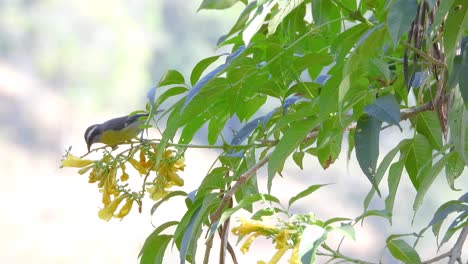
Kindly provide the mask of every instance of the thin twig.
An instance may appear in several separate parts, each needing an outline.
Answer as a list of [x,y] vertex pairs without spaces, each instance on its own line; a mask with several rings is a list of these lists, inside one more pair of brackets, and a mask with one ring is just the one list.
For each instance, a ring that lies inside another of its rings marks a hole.
[[405,42],[401,42],[402,45],[407,48],[414,52],[426,61],[430,63],[438,65],[446,69],[447,67],[447,66],[444,62],[440,61],[425,53],[411,45],[410,45]]

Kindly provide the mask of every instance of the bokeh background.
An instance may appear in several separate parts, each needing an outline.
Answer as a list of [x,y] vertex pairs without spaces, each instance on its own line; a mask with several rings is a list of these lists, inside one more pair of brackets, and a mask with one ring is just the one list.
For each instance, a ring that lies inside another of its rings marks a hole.
[[[83,134],[88,125],[144,108],[146,93],[167,69],[177,69],[187,76],[198,60],[224,51],[215,49],[217,38],[228,31],[242,8],[241,3],[226,11],[196,11],[201,1],[173,0],[67,0],[0,0],[0,246],[0,263],[136,263],[139,250],[155,225],[180,218],[184,211],[183,203],[162,206],[154,216],[150,216],[151,200],[146,201],[142,215],[134,211],[122,221],[114,220],[105,223],[96,216],[100,205],[100,195],[95,186],[87,183],[87,177],[78,175],[71,169],[59,169],[60,159],[70,145],[74,154],[85,154]],[[278,177],[272,192],[285,200],[310,184],[329,183],[335,184],[319,191],[292,208],[296,212],[315,212],[320,219],[336,216],[356,217],[362,213],[362,201],[370,186],[353,158],[348,164],[344,155],[330,169],[323,171],[314,157],[305,158],[305,171],[300,171],[292,164],[285,166],[284,178]],[[363,229],[357,227],[357,242],[348,241],[343,248],[344,252],[366,260],[388,259],[388,252],[382,250],[385,239],[390,233],[407,233],[421,228],[428,223],[432,214],[443,201],[457,198],[463,193],[450,191],[442,174],[431,188],[431,196],[427,197],[412,226],[412,201],[416,195],[405,175],[396,200],[393,226],[388,226],[385,219],[370,218]],[[195,149],[187,152],[184,191],[192,191],[200,181],[217,155],[215,151]],[[254,241],[255,251],[239,256],[240,263],[255,263],[258,259],[268,260],[273,253],[268,241]],[[382,136],[382,155],[396,144],[395,137],[410,136],[388,128]],[[420,244],[423,260],[436,255],[434,238],[428,233]],[[465,193],[468,185],[466,170],[456,183]],[[166,263],[177,263],[177,251],[172,249]],[[259,171],[259,185],[265,190],[265,173]],[[384,201],[378,199],[370,206],[377,209],[382,207]],[[196,138],[197,143],[205,143],[205,137],[203,131]],[[234,130],[240,125],[233,121]],[[468,249],[465,244],[465,260]]]

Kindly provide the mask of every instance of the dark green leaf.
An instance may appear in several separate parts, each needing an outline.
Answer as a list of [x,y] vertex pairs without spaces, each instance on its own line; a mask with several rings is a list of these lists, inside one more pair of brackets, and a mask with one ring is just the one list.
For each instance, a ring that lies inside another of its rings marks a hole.
[[185,84],[185,80],[182,74],[179,72],[175,70],[168,70],[161,78],[158,84],[159,87],[168,85],[177,84]]
[[466,153],[466,148],[465,144],[466,137],[468,137],[465,133],[468,126],[468,118],[464,116],[465,108],[463,104],[463,100],[459,89],[452,89],[454,95],[451,106],[450,105],[448,116],[448,122],[450,129],[450,135],[449,142],[454,145],[455,151],[457,151],[464,161],[466,166],[468,164],[468,157]]
[[387,242],[387,246],[389,250],[393,257],[404,262],[405,263],[421,263],[421,260],[416,250],[409,245],[403,240],[395,239],[397,240],[391,240]]
[[294,202],[295,202],[298,200],[311,194],[320,188],[329,184],[321,184],[319,185],[312,185],[307,188],[291,198],[290,199],[288,203],[289,208]]
[[278,143],[271,155],[270,159],[268,163],[268,190],[270,193],[273,178],[278,171],[283,165],[286,159],[294,150],[304,139],[309,132],[317,125],[319,120],[316,118],[309,118],[293,123],[284,133],[284,135]]
[[393,1],[388,14],[386,23],[387,25],[388,31],[393,41],[395,48],[403,35],[407,33],[416,14],[417,8],[417,4],[416,0],[396,0]]
[[203,0],[203,1],[199,7],[198,10],[207,9],[207,10],[212,9],[226,9],[232,6],[238,2],[240,0]]
[[376,167],[379,154],[379,141],[380,129],[382,122],[374,117],[366,115],[364,115],[358,120],[355,135],[355,142],[356,156],[360,166],[362,170],[369,180],[374,188],[380,196],[380,192],[377,184],[375,180]]
[[378,119],[384,122],[398,126],[402,131],[402,129],[399,123],[400,121],[400,109],[398,103],[393,95],[388,95],[386,96],[380,97],[372,104],[365,107],[364,109],[367,114],[373,116]]
[[452,200],[445,203],[438,208],[434,215],[432,219],[426,228],[431,227],[432,227],[432,232],[433,232],[435,236],[439,236],[439,233],[442,222],[447,218],[447,216],[455,212],[463,212],[468,211],[468,204],[461,202],[463,201],[457,200]]
[[465,212],[459,215],[451,224],[448,228],[439,246],[439,250],[446,242],[448,242],[453,235],[460,229],[464,227],[468,226],[468,211],[465,211]]
[[139,257],[139,264],[162,264],[163,262],[164,253],[168,245],[172,238],[172,235],[157,235],[148,237],[146,241],[144,246],[140,252]]

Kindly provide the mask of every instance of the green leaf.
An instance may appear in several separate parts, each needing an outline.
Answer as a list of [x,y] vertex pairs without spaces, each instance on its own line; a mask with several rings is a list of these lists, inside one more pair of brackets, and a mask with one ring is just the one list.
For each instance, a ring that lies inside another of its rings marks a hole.
[[[393,164],[392,165],[389,170],[388,179],[388,183],[389,193],[386,199],[385,200],[385,210],[390,211],[388,212],[393,212],[394,201],[396,196],[396,194],[403,170],[404,166],[404,160],[400,159],[399,161]],[[391,224],[391,220],[390,218],[390,222]]]
[[[220,201],[217,193],[211,193],[204,197],[201,203],[195,203],[183,217],[180,223],[174,233],[174,237],[177,247],[178,245],[180,256],[180,263],[185,263],[186,258],[191,263],[195,258],[197,246],[197,242],[202,230],[202,225],[204,221],[207,221],[209,214],[213,212],[215,208],[219,205]],[[185,223],[184,226],[180,224]]]
[[436,11],[434,21],[431,26],[430,31],[432,32],[439,29],[437,29],[446,18],[447,14],[449,11],[454,1],[455,0],[443,0],[445,1],[441,1]]
[[389,240],[391,241],[387,242],[387,246],[389,250],[393,257],[404,262],[405,263],[421,263],[421,260],[416,250],[409,245],[403,240],[397,239],[393,240]]
[[332,53],[336,55],[336,61],[343,61],[346,56],[355,45],[362,36],[370,27],[366,24],[359,24],[352,27],[341,33],[336,37],[332,43],[330,48]]
[[299,247],[299,257],[302,264],[311,264],[315,262],[316,258],[316,252],[320,245],[326,240],[328,233],[325,229],[319,226],[315,225],[308,225],[304,230],[301,236],[301,241]]
[[293,155],[293,159],[296,164],[296,166],[297,164],[302,171],[303,168],[303,164],[304,152],[295,152]]
[[365,106],[364,111],[369,115],[373,116],[378,119],[384,122],[398,126],[402,132],[402,129],[399,123],[400,121],[400,109],[398,103],[393,95],[386,95],[388,96],[379,97],[373,104]]
[[445,155],[431,168],[426,170],[422,169],[420,172],[421,175],[418,175],[418,179],[420,183],[419,188],[418,188],[416,197],[413,204],[413,210],[416,212],[419,208],[422,203],[423,199],[429,188],[432,184],[435,179],[439,174],[442,169],[443,169],[447,162],[447,155]]
[[[465,104],[465,107],[468,111],[468,74],[460,74],[458,75],[459,79],[459,88],[463,99]],[[460,73],[464,73],[468,72],[468,42],[467,42],[464,49],[461,66],[460,69]]]
[[[341,17],[340,9],[332,1],[328,0],[312,0],[312,15],[315,25],[321,25],[339,18]],[[330,30],[329,34],[336,34],[340,33],[341,25],[340,26],[341,21],[337,21],[334,23],[330,24],[325,27]]]
[[244,28],[248,20],[252,10],[253,10],[257,7],[257,3],[255,1],[250,3],[249,3],[241,13],[238,18],[236,22],[227,35],[230,35]]
[[421,134],[425,136],[429,141],[434,149],[439,150],[442,148],[442,133],[440,127],[439,121],[435,112],[423,112],[418,114],[416,118],[416,131]]
[[468,211],[468,205],[462,201],[458,200],[452,200],[445,203],[438,208],[433,217],[428,225],[425,229],[432,227],[432,231],[434,235],[438,237],[441,225],[441,224],[448,216],[449,215],[455,212],[461,212]]
[[397,46],[402,36],[407,33],[416,14],[417,10],[417,4],[416,0],[396,0],[393,1],[387,16],[387,25],[388,31],[393,41],[395,47]]
[[185,84],[185,80],[182,74],[176,70],[168,70],[161,78],[158,84],[159,87],[168,85],[177,84]]
[[320,188],[330,184],[319,184],[317,185],[312,185],[307,188],[296,195],[290,199],[288,203],[288,207],[289,207],[295,202],[298,200],[311,194]]
[[456,179],[461,175],[464,170],[465,165],[463,160],[460,156],[458,152],[451,152],[449,155],[445,169],[445,173],[446,175],[447,181],[451,189],[455,191],[460,191],[460,189],[456,189],[455,186],[455,179]]
[[[278,26],[284,19],[288,14],[304,2],[304,0],[291,0],[286,2],[285,6],[280,6],[279,11],[269,22],[268,25],[268,35],[271,35],[275,33]],[[283,3],[285,2],[281,2],[279,3]]]
[[362,170],[369,180],[374,188],[380,196],[380,192],[377,184],[375,180],[376,167],[379,154],[379,141],[380,129],[382,122],[374,117],[366,115],[362,115],[358,120],[355,135],[355,149],[357,159],[360,166]]
[[363,219],[370,216],[376,216],[385,218],[389,220],[391,219],[391,212],[390,212],[386,210],[369,210],[367,211],[366,211],[361,215],[357,217],[355,221],[358,222]]
[[203,1],[200,6],[199,5],[198,11],[204,9],[208,10],[213,9],[226,9],[232,6],[238,2],[240,0],[203,0]]
[[[410,143],[410,139],[405,139],[400,142],[396,147],[389,151],[385,157],[382,160],[377,169],[375,176],[375,180],[377,184],[379,184],[388,168],[396,155],[399,151]],[[372,188],[367,195],[364,201],[364,210],[367,210],[370,202],[373,197],[375,193],[375,192],[374,188]]]
[[209,57],[199,61],[193,69],[191,74],[190,79],[192,86],[196,84],[197,81],[199,81],[200,77],[207,67],[217,60],[222,55],[218,55],[210,57]]
[[448,122],[450,128],[449,133],[450,133],[449,142],[454,145],[455,151],[457,151],[464,161],[466,166],[468,164],[468,157],[465,151],[466,147],[465,144],[467,144],[465,141],[468,135],[465,135],[467,126],[468,118],[464,116],[465,109],[463,105],[463,100],[459,89],[456,88],[452,90],[454,95],[452,101],[452,105],[449,107]]
[[172,238],[172,235],[157,235],[148,237],[146,241],[144,246],[140,252],[139,257],[139,264],[162,264],[163,262],[164,253],[168,245]]
[[355,232],[354,227],[350,224],[343,224],[339,227],[335,227],[334,226],[333,231],[337,231],[342,234],[346,236],[347,237],[351,238],[352,240],[356,240]]
[[350,218],[340,217],[336,217],[329,219],[323,223],[323,226],[326,227],[333,223],[337,222],[346,221],[350,222],[351,219]]
[[343,130],[342,126],[346,126],[339,122],[338,118],[332,118],[324,122],[323,122],[319,130],[319,133],[317,139],[317,156],[319,160],[322,167],[326,169],[332,164],[333,164],[338,157],[341,151],[342,142],[343,134]]
[[468,5],[465,0],[455,0],[447,16],[443,29],[444,42],[444,47],[447,63],[450,70],[452,69],[453,61],[457,49],[457,45],[463,35],[465,31],[468,27]]
[[155,102],[155,105],[158,106],[162,104],[164,102],[169,98],[180,94],[185,92],[189,90],[185,87],[183,86],[178,86],[176,87],[172,87],[160,95],[158,97]]
[[204,177],[202,183],[199,185],[196,198],[199,198],[204,196],[209,192],[212,190],[220,189],[221,190],[225,188],[226,181],[226,176],[228,175],[229,169],[225,167],[218,167],[216,168],[215,168],[209,173]]
[[468,212],[465,211],[465,212],[459,215],[451,224],[448,228],[441,242],[440,241],[439,249],[447,242],[448,242],[453,235],[460,229],[466,226],[468,226]]
[[271,187],[273,178],[278,170],[282,167],[286,159],[303,140],[306,136],[314,127],[318,125],[319,119],[317,118],[306,118],[306,119],[293,123],[284,133],[284,135],[278,143],[271,155],[270,159],[268,163],[268,183],[267,187],[269,192],[271,191]]
[[161,225],[152,232],[145,241],[143,246],[139,253],[138,257],[140,261],[139,264],[155,264],[162,263],[164,252],[167,246],[172,238],[172,236],[168,235],[158,235],[167,228],[176,225],[180,222],[175,221],[171,221],[165,223]]
[[173,191],[168,194],[162,198],[162,199],[155,203],[151,209],[150,214],[153,215],[156,210],[160,205],[168,200],[173,197],[180,196],[187,196],[187,193],[183,191],[177,190],[179,191]]

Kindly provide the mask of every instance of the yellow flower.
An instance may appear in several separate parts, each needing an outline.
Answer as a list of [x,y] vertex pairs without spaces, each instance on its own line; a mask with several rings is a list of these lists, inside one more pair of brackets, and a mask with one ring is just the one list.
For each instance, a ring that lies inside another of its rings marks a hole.
[[274,264],[278,263],[278,262],[284,254],[289,248],[290,247],[284,247],[280,249],[273,255],[273,256],[271,260],[267,263],[269,264]]
[[284,228],[279,231],[279,232],[275,237],[276,241],[276,245],[275,247],[276,249],[280,249],[286,246],[290,247],[289,246],[288,242],[290,235],[290,230]]
[[133,167],[138,171],[139,171],[140,174],[145,174],[147,173],[147,169],[140,163],[136,160],[133,158],[131,158],[128,160]]
[[140,153],[139,155],[140,161],[139,161],[142,166],[145,167],[147,166],[146,162],[146,158],[145,153],[141,150],[140,149]]
[[300,239],[299,237],[295,246],[294,245],[292,252],[290,260],[289,258],[289,263],[292,264],[299,264],[301,263],[299,259],[299,251]]
[[126,202],[120,210],[116,217],[117,218],[123,219],[126,215],[128,215],[131,210],[134,200],[130,198],[128,198],[127,197]]
[[147,188],[148,193],[150,194],[150,198],[155,201],[157,201],[162,198],[166,196],[169,192],[165,190],[163,186],[159,185],[154,185],[151,187]]
[[120,176],[120,180],[123,181],[127,181],[129,177],[129,176],[126,172],[122,172],[124,173]]
[[90,170],[88,169],[95,168],[95,166],[96,165],[92,164],[86,167],[84,167],[79,170],[78,171],[79,174],[82,175],[86,173],[88,171]]
[[117,208],[122,201],[127,195],[123,195],[115,199],[106,206],[100,210],[99,210],[98,214],[99,218],[100,218],[106,221],[109,221],[112,217]]
[[263,222],[259,221],[242,218],[240,218],[241,224],[241,225],[232,229],[233,234],[236,235],[247,235],[253,232],[260,232],[265,235],[271,234],[272,233],[276,233],[278,230],[274,226],[265,224]]
[[257,232],[255,233],[249,237],[247,239],[242,246],[241,245],[240,251],[245,254],[249,249],[252,243],[258,236],[263,235],[259,232]]
[[70,153],[68,153],[68,154],[64,160],[62,160],[61,168],[62,167],[74,167],[81,168],[91,164],[95,161],[91,160],[85,160],[75,156]]

